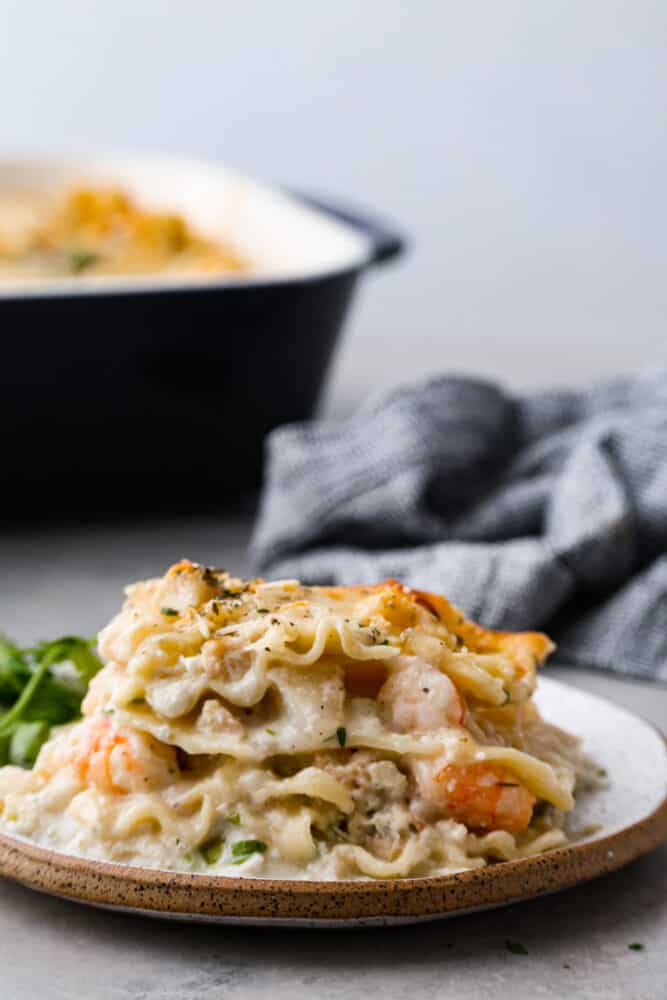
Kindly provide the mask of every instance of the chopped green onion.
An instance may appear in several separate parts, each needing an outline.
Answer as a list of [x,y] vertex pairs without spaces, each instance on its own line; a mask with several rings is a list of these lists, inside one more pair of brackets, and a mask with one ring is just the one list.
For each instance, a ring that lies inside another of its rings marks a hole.
[[179,611],[173,608],[169,607],[161,607],[160,611],[162,615],[170,617],[175,617],[179,615]]
[[231,850],[232,857],[235,859],[233,863],[237,865],[241,864],[248,860],[254,853],[262,853],[266,851],[267,846],[264,842],[257,840],[243,840],[237,842],[232,845]]
[[336,736],[340,747],[346,746],[347,732],[345,727],[339,727],[336,731]]
[[206,864],[213,865],[218,862],[222,853],[224,843],[223,838],[219,837],[211,840],[205,844],[200,848],[200,852]]

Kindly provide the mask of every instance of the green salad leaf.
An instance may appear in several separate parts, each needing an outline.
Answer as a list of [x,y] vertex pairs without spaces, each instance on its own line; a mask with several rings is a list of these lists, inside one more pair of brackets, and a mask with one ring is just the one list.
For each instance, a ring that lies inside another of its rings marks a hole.
[[[80,715],[80,707],[91,680],[102,667],[102,662],[95,651],[95,641],[73,636],[67,636],[29,648],[22,649],[5,636],[0,635],[0,766],[9,763],[26,768],[32,767],[44,742],[49,738],[51,727],[74,720]],[[53,670],[61,664],[70,669]]]
[[13,702],[20,694],[30,676],[30,670],[21,653],[20,649],[6,637],[0,634],[0,703],[4,704]]

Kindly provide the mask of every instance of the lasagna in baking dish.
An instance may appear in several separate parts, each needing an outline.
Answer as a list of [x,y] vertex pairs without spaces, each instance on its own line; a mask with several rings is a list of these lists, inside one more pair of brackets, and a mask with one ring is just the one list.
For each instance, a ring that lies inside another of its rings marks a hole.
[[388,581],[377,586],[310,587],[293,580],[243,582],[225,572],[182,561],[161,578],[129,586],[124,607],[98,637],[106,665],[90,685],[81,720],[56,730],[30,772],[7,766],[0,771],[0,809],[3,829],[58,849],[92,858],[159,868],[220,874],[305,879],[395,878],[445,874],[544,851],[564,843],[563,816],[571,808],[580,758],[576,739],[542,720],[532,700],[537,667],[553,647],[544,634],[492,632],[469,621],[444,598]]
[[181,215],[171,212],[148,211],[119,188],[82,187],[73,189],[56,197],[26,193],[0,196],[0,281],[33,280],[57,278],[141,275],[163,273],[173,275],[222,274],[249,270],[236,251],[196,232]]

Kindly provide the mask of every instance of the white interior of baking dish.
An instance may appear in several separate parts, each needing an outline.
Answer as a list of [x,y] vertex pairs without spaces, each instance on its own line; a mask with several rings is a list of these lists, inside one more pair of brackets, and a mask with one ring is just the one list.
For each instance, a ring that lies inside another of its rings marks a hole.
[[36,279],[0,282],[0,298],[108,292],[114,289],[142,291],[163,288],[252,284],[310,278],[363,266],[369,260],[372,248],[367,236],[277,189],[249,179],[220,164],[167,156],[131,156],[123,157],[73,157],[65,159],[26,158],[0,161],[0,201],[15,195],[56,195],[78,185],[113,186],[122,189],[148,210],[176,212],[204,235],[228,244],[250,264],[249,272],[202,276],[146,275]]

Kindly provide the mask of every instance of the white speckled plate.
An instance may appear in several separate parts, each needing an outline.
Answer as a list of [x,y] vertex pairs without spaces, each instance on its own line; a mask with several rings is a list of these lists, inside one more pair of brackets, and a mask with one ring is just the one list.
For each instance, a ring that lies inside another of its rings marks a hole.
[[237,878],[168,872],[95,862],[51,851],[23,841],[0,836],[0,873],[41,891],[98,906],[172,919],[259,925],[332,926],[409,923],[494,907],[565,888],[621,867],[667,840],[667,743],[651,725],[610,702],[547,678],[540,678],[537,701],[546,719],[582,737],[585,751],[609,774],[609,784],[577,805],[577,827],[596,825],[596,831],[568,846],[540,856],[496,864],[451,876],[388,881],[306,882]]

